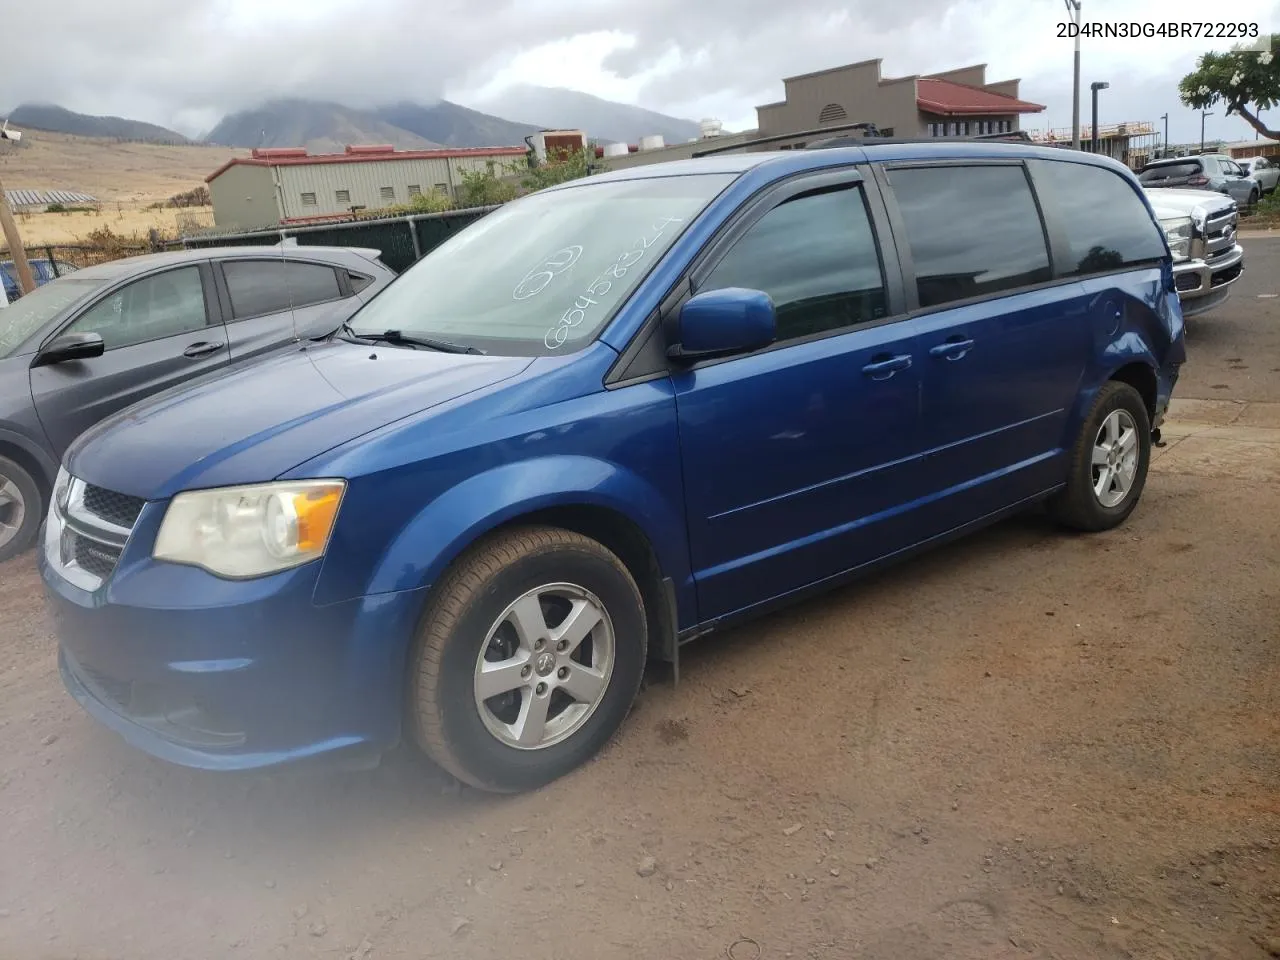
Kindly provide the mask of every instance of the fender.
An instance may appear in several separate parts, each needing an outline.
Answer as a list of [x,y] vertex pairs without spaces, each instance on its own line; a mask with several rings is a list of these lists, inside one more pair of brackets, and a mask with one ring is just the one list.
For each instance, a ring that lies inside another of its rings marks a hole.
[[[674,581],[680,610],[695,610],[684,519],[680,508],[643,477],[613,462],[577,455],[553,455],[500,465],[466,479],[427,503],[390,542],[365,584],[350,584],[356,594],[370,595],[418,589],[433,584],[452,561],[477,539],[505,523],[538,510],[582,505],[608,508],[626,517],[647,536],[664,576]],[[317,589],[319,603],[339,599],[345,585],[331,581],[326,570]]]
[[1124,367],[1138,362],[1151,371],[1159,386],[1161,363],[1153,348],[1170,353],[1169,361],[1178,362],[1171,351],[1181,348],[1181,319],[1175,305],[1176,332],[1171,329],[1170,307],[1163,283],[1164,270],[1157,279],[1141,275],[1115,275],[1085,282],[1086,290],[1095,300],[1089,309],[1102,319],[1094,325],[1093,357],[1065,426],[1063,448],[1069,449],[1103,385]]
[[28,436],[0,426],[0,455],[3,455],[3,446],[13,446],[24,452],[38,465],[41,474],[34,478],[47,487],[52,485],[58,471],[58,462],[38,443],[31,440]]

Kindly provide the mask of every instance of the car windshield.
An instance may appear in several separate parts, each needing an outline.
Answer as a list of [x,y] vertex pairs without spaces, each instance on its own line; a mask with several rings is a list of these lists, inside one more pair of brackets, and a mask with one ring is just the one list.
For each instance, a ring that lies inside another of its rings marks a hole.
[[103,285],[104,281],[66,278],[42,285],[15,302],[0,310],[0,359],[10,356],[43,326],[66,307]]
[[432,251],[353,317],[350,325],[358,335],[373,335],[391,330],[508,355],[546,355],[574,351],[591,339],[702,208],[733,179],[733,175],[693,175],[591,183],[532,195],[491,213]]

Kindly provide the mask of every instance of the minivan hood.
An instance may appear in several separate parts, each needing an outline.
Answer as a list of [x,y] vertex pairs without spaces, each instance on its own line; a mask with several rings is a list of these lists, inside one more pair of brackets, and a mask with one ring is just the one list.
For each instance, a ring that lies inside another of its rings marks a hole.
[[69,449],[64,462],[71,475],[110,490],[150,500],[162,499],[182,490],[267,481],[305,461],[369,431],[518,374],[533,362],[528,357],[486,357],[335,341],[312,344],[149,398],[107,419],[82,435]]

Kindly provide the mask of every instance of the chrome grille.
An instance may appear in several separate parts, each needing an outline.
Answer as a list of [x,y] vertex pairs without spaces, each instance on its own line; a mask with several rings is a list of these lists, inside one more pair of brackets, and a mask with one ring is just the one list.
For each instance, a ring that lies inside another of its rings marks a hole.
[[132,528],[146,502],[144,499],[122,494],[86,483],[84,490],[84,507],[91,513],[119,527]]
[[44,549],[47,559],[67,580],[85,590],[97,590],[111,576],[128,541],[145,501],[84,483],[63,473],[59,475],[46,524]]
[[1231,252],[1235,244],[1235,237],[1238,221],[1238,213],[1234,204],[1223,211],[1217,212],[1208,219],[1205,226],[1205,259],[1209,261]]
[[69,531],[71,542],[71,556],[75,563],[101,580],[109,577],[119,559],[120,549],[94,541],[73,531]]

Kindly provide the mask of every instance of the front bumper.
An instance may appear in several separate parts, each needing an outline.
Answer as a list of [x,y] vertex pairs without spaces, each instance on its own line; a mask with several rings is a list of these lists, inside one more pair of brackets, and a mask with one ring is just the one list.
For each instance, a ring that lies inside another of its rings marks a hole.
[[194,568],[153,562],[130,544],[112,576],[97,590],[87,591],[64,576],[42,548],[38,560],[59,642],[59,664],[66,689],[96,719],[139,748],[166,761],[211,770],[257,769],[317,758],[366,766],[399,741],[406,658],[424,597],[420,590],[374,596],[319,607],[312,601],[319,563],[261,579],[231,583]]
[[1184,318],[1203,313],[1219,305],[1229,297],[1231,287],[1243,273],[1243,248],[1235,243],[1230,250],[1210,260],[1194,259],[1175,264],[1173,270],[1175,285],[1181,304]]

